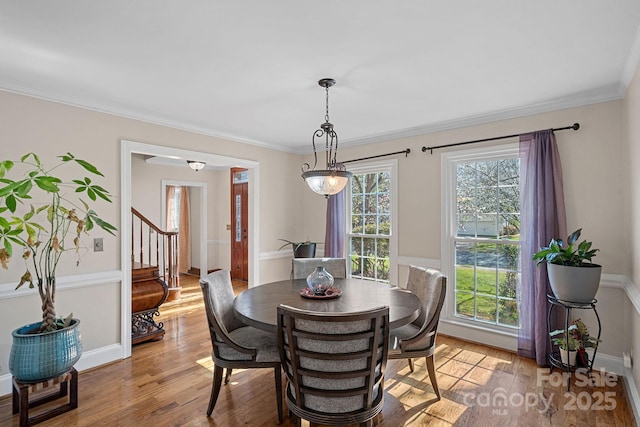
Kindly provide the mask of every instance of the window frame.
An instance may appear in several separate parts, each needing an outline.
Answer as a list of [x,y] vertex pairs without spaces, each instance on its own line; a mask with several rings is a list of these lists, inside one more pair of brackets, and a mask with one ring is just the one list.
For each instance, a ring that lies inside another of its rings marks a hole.
[[[390,219],[391,223],[389,239],[389,283],[396,286],[398,282],[398,232],[398,178],[397,167],[398,163],[397,159],[390,159],[390,160],[361,163],[353,166],[349,166],[348,170],[355,175],[388,171],[390,175],[390,181],[389,192],[391,200],[391,206]],[[344,252],[349,259],[350,239],[353,235],[351,232],[352,195],[351,190],[351,178],[347,190],[345,208],[346,212],[345,231],[345,243]],[[349,276],[351,273],[351,263],[347,262]],[[372,235],[368,237],[375,237],[379,235]]]
[[506,338],[506,342],[499,337],[486,343],[502,347],[513,347],[512,339],[518,336],[518,328],[491,324],[475,320],[462,318],[455,315],[455,255],[457,222],[456,217],[456,168],[458,163],[474,161],[490,161],[519,156],[519,143],[510,143],[502,145],[462,150],[443,153],[441,157],[442,192],[441,196],[442,216],[441,261],[441,269],[449,279],[447,289],[447,301],[442,311],[442,321],[449,324],[464,327],[457,329],[457,335],[477,342],[478,337],[474,334],[478,331],[484,331]]

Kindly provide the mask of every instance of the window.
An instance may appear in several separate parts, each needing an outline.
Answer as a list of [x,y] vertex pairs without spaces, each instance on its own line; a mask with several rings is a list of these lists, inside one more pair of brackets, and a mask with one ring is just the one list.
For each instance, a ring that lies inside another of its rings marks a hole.
[[395,266],[397,249],[394,226],[394,220],[396,208],[395,196],[396,192],[395,162],[391,163],[373,164],[353,169],[349,169],[353,174],[349,184],[348,223],[347,237],[351,276],[384,282],[396,282],[396,270]]
[[453,290],[450,311],[455,318],[473,322],[480,322],[488,326],[509,329],[518,328],[518,316],[516,290],[519,281],[520,227],[520,172],[517,148],[511,146],[494,149],[471,150],[443,156],[444,162],[447,208],[448,216],[446,246],[448,273]]

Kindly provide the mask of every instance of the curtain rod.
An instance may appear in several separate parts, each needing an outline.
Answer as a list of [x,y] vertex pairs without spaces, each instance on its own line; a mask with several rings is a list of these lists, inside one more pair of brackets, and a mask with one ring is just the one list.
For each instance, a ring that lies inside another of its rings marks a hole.
[[[423,153],[430,149],[430,154],[433,154],[433,150],[436,149],[476,143],[503,139],[515,137],[518,137],[522,134],[512,134],[514,135],[509,135],[489,138],[470,141],[456,143],[436,146],[430,147],[423,146],[422,149]],[[572,129],[573,130],[578,130],[580,126],[579,123],[575,123],[571,126],[564,127],[558,128],[554,128],[550,130],[554,131],[559,131]]]
[[338,163],[342,163],[344,164],[354,162],[376,158],[389,156],[399,154],[405,154],[406,158],[411,151],[408,147],[406,150],[390,153],[371,156],[357,159],[348,160],[340,162]]

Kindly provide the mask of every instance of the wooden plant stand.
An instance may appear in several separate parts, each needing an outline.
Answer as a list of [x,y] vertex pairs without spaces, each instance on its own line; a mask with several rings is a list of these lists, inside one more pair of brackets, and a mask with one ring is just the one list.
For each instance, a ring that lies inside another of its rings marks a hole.
[[[13,389],[13,414],[20,413],[20,427],[31,426],[71,410],[77,408],[78,404],[77,393],[77,382],[78,374],[75,368],[70,368],[72,369],[56,378],[36,383],[22,383],[12,377]],[[53,401],[68,396],[68,403],[62,405],[42,413],[29,418],[29,409],[45,403]],[[47,389],[56,385],[60,386],[58,391],[46,395],[29,402],[29,392],[35,392]]]

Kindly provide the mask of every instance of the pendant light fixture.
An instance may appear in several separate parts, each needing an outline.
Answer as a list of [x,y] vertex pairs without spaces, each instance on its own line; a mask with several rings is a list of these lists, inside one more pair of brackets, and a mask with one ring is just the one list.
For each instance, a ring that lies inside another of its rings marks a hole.
[[198,171],[202,169],[206,166],[206,163],[198,161],[187,160],[187,162],[190,168],[197,172]]
[[[326,94],[326,106],[325,121],[313,134],[312,141],[314,156],[314,165],[312,169],[308,163],[304,163],[301,168],[303,172],[302,177],[309,186],[311,190],[326,197],[330,195],[336,194],[343,190],[353,173],[346,171],[343,165],[339,165],[336,160],[338,145],[338,136],[329,120],[329,88],[335,85],[335,79],[325,78],[317,82],[320,86],[325,88]],[[324,170],[316,170],[317,163],[316,138],[320,140],[324,137],[325,143],[325,160],[326,164]]]

